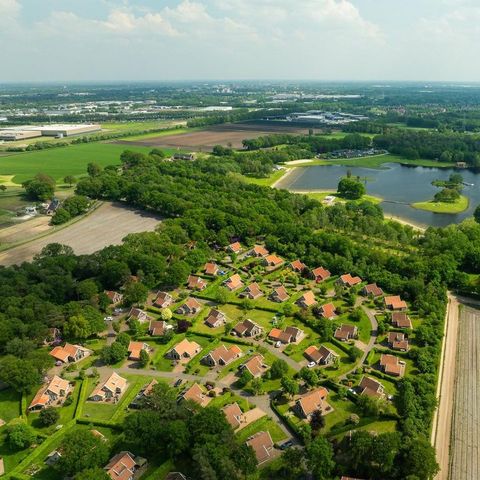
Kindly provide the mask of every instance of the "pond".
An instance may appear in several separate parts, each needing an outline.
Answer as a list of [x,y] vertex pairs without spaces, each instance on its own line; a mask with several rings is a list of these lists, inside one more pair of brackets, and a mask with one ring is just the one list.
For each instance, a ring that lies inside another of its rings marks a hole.
[[295,191],[323,190],[336,189],[339,179],[345,175],[349,169],[354,177],[358,176],[366,183],[367,193],[373,195],[381,197],[384,201],[380,204],[387,217],[392,216],[400,217],[417,225],[442,227],[454,223],[458,223],[472,215],[475,208],[480,202],[480,174],[467,170],[461,170],[464,181],[474,186],[464,186],[462,194],[469,198],[469,208],[460,214],[441,214],[415,209],[409,205],[415,202],[431,200],[440,189],[430,184],[435,179],[447,180],[451,173],[460,171],[455,169],[433,168],[405,166],[395,163],[387,163],[382,165],[382,169],[375,169],[359,167],[349,167],[336,165],[303,167],[297,169],[277,185],[277,187]]

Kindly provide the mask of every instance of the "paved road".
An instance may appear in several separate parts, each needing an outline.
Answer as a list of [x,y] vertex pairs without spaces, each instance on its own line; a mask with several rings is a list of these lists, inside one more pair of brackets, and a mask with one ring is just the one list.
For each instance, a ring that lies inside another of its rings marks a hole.
[[453,404],[455,385],[455,369],[457,346],[457,342],[459,319],[459,303],[457,298],[449,293],[448,300],[444,331],[444,338],[440,363],[439,381],[437,388],[437,397],[439,401],[438,407],[434,415],[431,442],[436,449],[437,461],[440,467],[440,471],[435,480],[448,480],[449,454]]
[[[457,368],[455,378],[455,393],[453,410],[452,431],[451,437],[449,478],[453,480],[477,480],[480,476],[480,330],[480,310],[465,306],[461,309],[458,335]],[[445,473],[441,478],[448,478]]]

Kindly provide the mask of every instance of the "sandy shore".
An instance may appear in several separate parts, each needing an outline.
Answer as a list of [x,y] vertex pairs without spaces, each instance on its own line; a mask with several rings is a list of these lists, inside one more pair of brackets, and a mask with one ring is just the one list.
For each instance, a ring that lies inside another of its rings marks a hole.
[[385,216],[386,221],[387,220],[392,220],[402,224],[410,226],[416,230],[424,232],[426,229],[426,227],[416,224],[415,224],[400,217],[392,215],[387,216],[389,217]]
[[271,188],[277,188],[279,184],[287,179],[291,174],[297,170],[297,168],[293,167],[295,168],[290,168],[285,171],[284,175],[283,175],[275,182],[271,185]]

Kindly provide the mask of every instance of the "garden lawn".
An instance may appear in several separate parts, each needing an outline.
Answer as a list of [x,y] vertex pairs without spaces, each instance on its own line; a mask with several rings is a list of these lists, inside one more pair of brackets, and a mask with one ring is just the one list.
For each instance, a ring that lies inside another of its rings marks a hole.
[[269,431],[273,441],[275,443],[279,442],[286,438],[286,435],[276,422],[269,417],[265,416],[256,421],[239,431],[236,435],[238,441],[242,443],[246,441],[249,437],[261,431]]
[[21,395],[10,388],[0,391],[0,419],[4,420],[7,424],[11,420],[20,416],[20,408]]
[[460,213],[464,211],[468,208],[469,204],[469,200],[465,195],[461,195],[459,199],[453,203],[429,201],[412,203],[411,206],[414,208],[428,211],[436,213],[442,213],[453,214]]

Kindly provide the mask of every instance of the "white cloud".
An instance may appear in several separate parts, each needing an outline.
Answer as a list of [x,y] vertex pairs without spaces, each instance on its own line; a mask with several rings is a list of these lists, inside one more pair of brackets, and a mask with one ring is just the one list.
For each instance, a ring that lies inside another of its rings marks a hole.
[[0,25],[3,28],[13,27],[16,22],[21,10],[20,3],[16,0],[0,0]]

